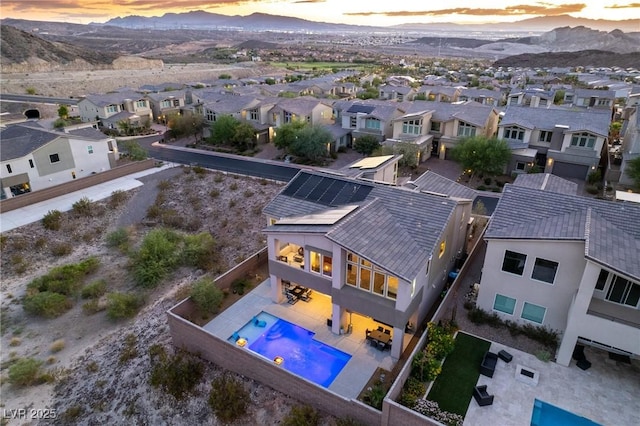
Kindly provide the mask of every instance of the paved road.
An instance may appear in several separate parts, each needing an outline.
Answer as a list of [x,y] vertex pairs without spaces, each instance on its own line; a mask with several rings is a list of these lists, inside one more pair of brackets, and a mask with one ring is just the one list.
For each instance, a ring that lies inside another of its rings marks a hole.
[[78,101],[77,99],[67,98],[57,98],[44,96],[30,95],[4,94],[0,94],[0,101],[9,101],[31,103],[57,104],[73,105],[77,105]]

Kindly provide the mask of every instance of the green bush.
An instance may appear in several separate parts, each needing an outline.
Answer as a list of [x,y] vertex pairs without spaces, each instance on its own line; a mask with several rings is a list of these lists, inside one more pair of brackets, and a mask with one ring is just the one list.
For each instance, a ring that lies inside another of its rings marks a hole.
[[301,406],[293,406],[287,416],[283,419],[282,426],[315,426],[319,425],[320,419],[318,412],[312,407],[307,405]]
[[86,285],[81,291],[81,297],[85,299],[94,299],[100,297],[106,293],[107,284],[104,279],[100,279],[92,282]]
[[100,304],[100,303],[98,299],[92,299],[82,305],[82,309],[85,314],[88,315],[92,315],[105,309],[106,307]]
[[386,391],[384,387],[379,384],[377,384],[367,390],[363,396],[364,402],[373,407],[381,411],[383,400],[386,395]]
[[250,282],[245,278],[241,278],[243,279],[237,279],[232,282],[231,286],[233,293],[236,293],[240,295],[243,295],[246,289],[250,287]]
[[72,204],[72,209],[74,213],[78,216],[84,216],[89,217],[93,215],[94,211],[94,203],[87,197],[82,197],[81,199]]
[[61,222],[62,214],[59,210],[49,210],[44,216],[42,220],[43,228],[51,230],[59,230],[61,226]]
[[109,247],[116,247],[120,248],[128,246],[129,240],[129,235],[126,229],[121,227],[110,233],[106,237],[106,245]]
[[47,291],[37,292],[28,295],[23,299],[23,306],[25,311],[31,314],[51,318],[57,317],[68,311],[73,305],[71,301],[63,294]]
[[33,358],[21,358],[14,362],[9,368],[9,382],[14,385],[22,387],[40,383],[42,382],[42,374],[41,370],[42,362]]
[[592,185],[587,185],[585,189],[587,193],[591,194],[593,195],[598,194],[599,190],[596,186]]
[[127,200],[128,196],[126,192],[122,190],[116,190],[111,193],[111,196],[109,200],[109,205],[111,208],[115,208],[119,206],[125,202]]
[[137,284],[144,287],[155,287],[168,273],[170,268],[176,265],[178,260],[178,244],[181,238],[175,232],[164,229],[153,230],[145,237],[139,250],[134,256],[134,268],[133,275]]
[[412,376],[423,382],[433,381],[441,372],[441,360],[439,360],[430,355],[426,349],[415,355],[412,364]]
[[222,290],[217,287],[212,278],[203,278],[194,283],[191,292],[191,297],[198,308],[203,314],[214,314],[218,312],[224,298],[224,294]]
[[58,242],[60,243],[56,243],[51,246],[51,254],[57,257],[61,257],[70,254],[73,250],[72,246],[70,243],[64,242]]
[[455,349],[455,340],[449,331],[432,323],[428,323],[428,335],[427,352],[434,358],[438,360],[442,360]]
[[225,423],[230,423],[244,415],[250,402],[250,397],[249,393],[241,382],[235,379],[230,374],[224,374],[213,380],[208,402],[214,413],[219,420]]
[[48,291],[68,296],[75,295],[82,285],[82,280],[85,276],[94,272],[98,269],[100,262],[97,257],[90,257],[76,264],[68,264],[53,268],[45,275],[31,281],[27,286],[28,290],[36,290],[41,292]]
[[181,352],[169,357],[162,350],[157,359],[153,360],[154,364],[150,377],[150,384],[161,389],[175,398],[181,400],[192,392],[200,381],[204,370],[202,363],[196,358],[189,355],[185,357]]
[[184,245],[182,251],[182,262],[185,264],[209,271],[215,269],[219,261],[219,256],[215,241],[211,234],[205,232],[194,235],[186,235],[184,238]]
[[217,189],[213,189],[209,192],[209,196],[212,198],[216,198],[219,197],[220,193],[221,192]]
[[113,320],[134,317],[143,304],[143,300],[139,295],[132,293],[111,293],[107,295],[107,317]]

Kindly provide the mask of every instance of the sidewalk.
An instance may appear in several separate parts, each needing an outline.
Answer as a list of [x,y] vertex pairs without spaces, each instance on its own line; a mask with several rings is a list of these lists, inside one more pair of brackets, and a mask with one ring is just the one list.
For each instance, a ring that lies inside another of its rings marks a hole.
[[127,191],[144,185],[138,178],[164,170],[176,166],[175,164],[165,164],[164,166],[150,169],[119,178],[97,185],[67,194],[65,195],[0,214],[0,232],[4,232],[41,220],[47,212],[52,210],[67,211],[71,210],[73,204],[82,198],[86,197],[93,201],[104,199],[110,196],[114,191],[119,190]]

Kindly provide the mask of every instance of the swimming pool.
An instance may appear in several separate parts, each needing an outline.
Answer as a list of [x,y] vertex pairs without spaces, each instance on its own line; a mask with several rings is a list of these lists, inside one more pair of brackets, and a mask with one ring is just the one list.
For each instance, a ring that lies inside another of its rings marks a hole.
[[535,398],[531,422],[531,426],[601,426],[601,425],[586,418],[575,414]]
[[228,339],[238,345],[238,339],[244,339],[246,348],[263,356],[272,362],[279,363],[285,370],[302,377],[326,388],[330,386],[333,381],[351,358],[348,354],[314,339],[315,333],[299,326],[274,316],[265,312],[261,312]]

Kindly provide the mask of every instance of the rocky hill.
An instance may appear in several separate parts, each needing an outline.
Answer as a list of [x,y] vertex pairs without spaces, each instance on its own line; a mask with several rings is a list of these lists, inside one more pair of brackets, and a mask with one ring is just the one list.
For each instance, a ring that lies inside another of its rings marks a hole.
[[574,67],[581,66],[610,67],[615,66],[623,68],[633,68],[640,69],[640,54],[636,53],[629,53],[621,54],[609,51],[593,50],[584,50],[586,51],[568,52],[549,52],[538,54],[522,54],[506,57],[499,60],[494,63],[494,67]]
[[102,69],[138,69],[162,67],[162,61],[156,60],[152,61],[141,58],[122,57],[117,53],[110,51],[99,51],[63,42],[46,40],[36,35],[16,28],[9,25],[0,25],[0,70],[4,73],[44,72],[58,70],[67,70],[72,71]]

